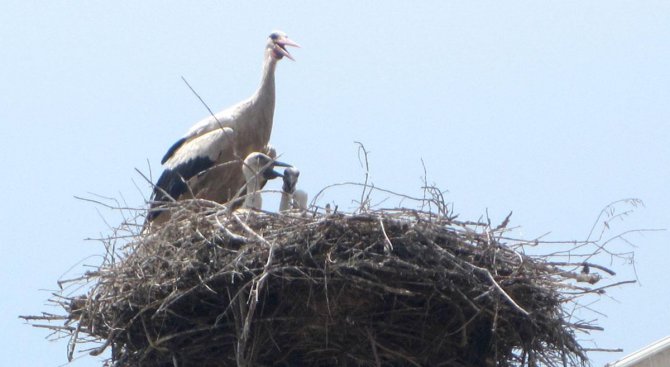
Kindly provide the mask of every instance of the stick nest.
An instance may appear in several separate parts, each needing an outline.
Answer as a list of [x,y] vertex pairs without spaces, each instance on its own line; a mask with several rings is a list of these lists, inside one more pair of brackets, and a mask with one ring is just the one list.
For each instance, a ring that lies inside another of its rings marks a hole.
[[90,353],[97,354],[111,346],[110,366],[490,366],[581,365],[587,363],[585,352],[576,339],[576,332],[599,329],[586,323],[574,322],[565,307],[577,294],[600,293],[590,285],[600,280],[600,274],[588,271],[586,264],[555,264],[542,257],[524,255],[517,243],[505,243],[505,223],[493,229],[490,224],[461,222],[432,213],[406,209],[382,210],[354,214],[235,212],[205,208],[197,200],[181,202],[172,219],[163,227],[148,234],[138,235],[119,249],[108,248],[107,258],[99,268],[85,275],[90,287],[86,295],[61,298],[60,304],[67,310],[64,329],[71,338],[71,346],[92,341],[103,344]]

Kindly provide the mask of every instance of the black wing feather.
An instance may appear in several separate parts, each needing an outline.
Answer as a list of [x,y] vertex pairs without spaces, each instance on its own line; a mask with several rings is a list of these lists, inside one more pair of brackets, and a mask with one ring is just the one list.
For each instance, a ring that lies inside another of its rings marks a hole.
[[206,157],[196,157],[189,160],[185,163],[179,165],[171,169],[167,169],[162,173],[157,182],[153,192],[153,202],[169,201],[168,196],[176,200],[188,190],[187,181],[194,176],[214,166],[215,162]]
[[170,159],[179,148],[186,142],[187,138],[184,137],[175,142],[168,150],[161,160],[161,164],[165,164],[166,161]]

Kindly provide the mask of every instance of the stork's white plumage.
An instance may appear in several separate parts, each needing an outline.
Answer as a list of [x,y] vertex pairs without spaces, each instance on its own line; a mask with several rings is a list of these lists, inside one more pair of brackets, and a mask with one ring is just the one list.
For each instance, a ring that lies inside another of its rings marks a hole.
[[287,50],[286,46],[300,47],[297,43],[293,42],[282,31],[275,31],[269,36],[265,50],[261,84],[252,96],[224,110],[205,118],[197,123],[180,139],[171,146],[160,162],[164,164],[170,161],[175,155],[188,142],[213,130],[225,127],[232,128],[236,133],[235,148],[240,157],[245,157],[253,152],[262,152],[269,141],[272,128],[275,103],[275,71],[277,62],[284,57],[294,60]]
[[303,190],[296,190],[293,195],[293,200],[294,208],[299,210],[302,211],[306,211],[308,206],[308,193]]

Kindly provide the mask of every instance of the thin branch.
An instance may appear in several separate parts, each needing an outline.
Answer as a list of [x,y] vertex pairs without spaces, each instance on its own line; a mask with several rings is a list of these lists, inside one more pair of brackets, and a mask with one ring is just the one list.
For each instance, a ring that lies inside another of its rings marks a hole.
[[184,76],[181,76],[181,78],[191,91],[200,101],[210,114],[215,120],[219,126],[219,128],[223,129],[224,127],[222,123],[221,123],[213,112],[207,104],[194,89],[185,78]]

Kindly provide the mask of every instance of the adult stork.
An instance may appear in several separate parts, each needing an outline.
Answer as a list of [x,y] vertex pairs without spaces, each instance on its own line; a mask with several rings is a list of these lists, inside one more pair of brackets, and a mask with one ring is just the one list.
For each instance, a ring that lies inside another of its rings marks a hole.
[[236,131],[235,148],[240,157],[245,157],[253,152],[267,152],[267,146],[272,130],[275,101],[275,70],[278,61],[285,57],[294,60],[290,53],[286,50],[286,46],[301,47],[296,43],[290,40],[283,31],[274,31],[269,36],[265,50],[261,81],[259,86],[252,96],[226,109],[205,118],[198,122],[180,139],[173,144],[161,160],[161,164],[166,164],[189,142],[213,130],[228,127]]
[[307,202],[308,200],[307,193],[302,190],[296,190],[297,183],[300,172],[296,167],[289,167],[284,170],[283,177],[282,195],[280,200],[279,211],[281,212],[293,209],[298,209],[304,212],[307,208]]

